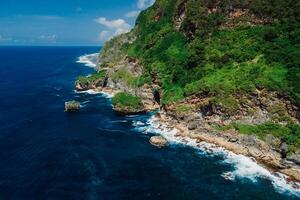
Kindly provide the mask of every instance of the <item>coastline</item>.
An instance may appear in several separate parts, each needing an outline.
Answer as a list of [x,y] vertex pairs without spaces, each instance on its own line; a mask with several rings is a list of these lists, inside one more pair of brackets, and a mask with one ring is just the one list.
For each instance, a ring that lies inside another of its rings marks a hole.
[[[254,182],[257,177],[264,177],[271,181],[275,188],[282,192],[287,192],[300,197],[300,169],[287,169],[283,170],[279,169],[281,159],[279,155],[267,151],[261,152],[260,149],[254,148],[250,148],[246,146],[229,141],[228,136],[240,137],[242,135],[238,133],[218,134],[211,134],[214,130],[205,129],[207,131],[189,130],[186,124],[182,121],[175,120],[174,118],[163,111],[159,111],[156,115],[149,119],[148,127],[142,127],[141,132],[149,132],[161,135],[166,138],[169,142],[192,147],[211,154],[221,154],[225,156],[225,161],[239,167],[236,170],[236,175],[232,172],[225,173],[221,176],[228,180],[233,180],[238,176],[250,178]],[[117,93],[123,90],[110,87],[95,87],[85,91],[80,91],[77,93],[104,94],[108,98],[112,98]],[[149,103],[149,100],[145,100],[146,110],[150,112],[159,109],[159,105]]]
[[[265,178],[271,181],[273,185],[278,191],[283,192],[288,192],[297,196],[300,196],[300,184],[297,180],[296,182],[287,175],[277,171],[267,166],[259,160],[256,160],[255,157],[249,156],[246,151],[243,150],[243,147],[235,147],[230,144],[225,142],[220,138],[213,138],[203,134],[197,134],[196,138],[194,134],[189,133],[180,123],[175,127],[171,124],[167,116],[161,113],[160,116],[154,116],[149,120],[149,124],[151,127],[149,132],[154,132],[165,137],[168,141],[177,145],[181,145],[188,146],[206,153],[212,155],[223,155],[225,163],[233,164],[235,166],[235,170],[232,172],[227,172],[222,175],[224,179],[228,180],[233,181],[237,178],[249,178],[252,182],[256,182],[256,178],[260,177]],[[201,140],[198,138],[202,138]]]
[[[244,146],[228,142],[226,138],[222,137],[210,136],[205,133],[192,133],[186,126],[179,122],[178,121],[175,125],[173,120],[166,113],[159,111],[156,115],[152,116],[148,121],[147,127],[141,127],[140,132],[152,133],[163,136],[169,143],[173,143],[177,145],[181,145],[188,146],[212,155],[224,155],[224,162],[237,166],[235,172],[229,172],[222,175],[225,180],[233,181],[237,178],[247,178],[256,183],[256,178],[261,177],[270,180],[276,189],[281,192],[287,192],[300,197],[300,184],[298,176],[293,177],[293,176],[283,171],[277,171],[273,164],[267,163],[268,159],[261,159],[259,152],[252,149],[252,151],[245,147]],[[91,94],[103,94],[108,98],[112,98],[117,93],[121,91],[110,88],[96,88],[85,91],[82,91],[78,93],[85,92]],[[279,161],[274,158],[273,162]],[[147,111],[155,111],[155,109]]]

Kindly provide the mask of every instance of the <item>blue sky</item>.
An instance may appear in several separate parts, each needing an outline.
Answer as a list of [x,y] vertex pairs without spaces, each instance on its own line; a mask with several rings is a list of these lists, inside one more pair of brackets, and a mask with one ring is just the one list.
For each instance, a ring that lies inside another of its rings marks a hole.
[[112,37],[130,30],[134,24],[137,14],[142,10],[153,4],[154,0],[50,0],[0,0],[0,45],[65,45],[69,46],[88,45],[99,46]]

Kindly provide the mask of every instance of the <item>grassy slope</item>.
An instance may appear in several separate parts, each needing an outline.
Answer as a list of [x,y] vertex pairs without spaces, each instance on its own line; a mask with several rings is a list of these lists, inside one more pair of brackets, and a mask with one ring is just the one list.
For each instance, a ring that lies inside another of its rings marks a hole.
[[[189,0],[187,4],[187,15],[179,31],[174,26],[174,17],[181,1],[158,0],[153,7],[145,11],[138,17],[136,30],[138,39],[132,44],[126,46],[129,56],[138,58],[142,61],[145,68],[145,76],[154,76],[158,78],[165,93],[163,102],[168,103],[192,94],[211,93],[224,96],[239,92],[249,92],[257,87],[261,87],[285,93],[299,104],[300,100],[300,52],[300,23],[296,22],[297,18],[296,1],[287,1],[275,0],[272,4],[266,1],[267,6],[262,1],[258,0],[246,7],[251,9],[253,13],[262,13],[276,17],[280,20],[267,25],[247,26],[242,25],[232,28],[219,29],[227,19],[225,11],[208,14],[206,1],[196,0]],[[179,91],[176,96],[167,94],[175,90]],[[238,0],[233,2],[247,2]],[[229,5],[225,3],[224,8]],[[280,13],[284,9],[284,14]]]
[[[162,103],[167,104],[175,102],[187,96],[194,94],[201,96],[208,94],[218,99],[228,100],[237,93],[248,93],[258,88],[264,88],[271,91],[276,91],[289,97],[296,104],[300,106],[300,2],[296,0],[243,0],[217,1],[195,0],[187,0],[185,17],[179,29],[175,29],[174,20],[182,4],[183,0],[157,0],[154,6],[142,12],[137,19],[137,25],[132,32],[138,37],[133,43],[124,43],[121,48],[122,55],[126,54],[132,58],[138,58],[144,67],[144,74],[139,79],[139,84],[150,83],[152,79],[157,79],[162,89]],[[260,135],[273,134],[288,142],[293,146],[300,147],[300,127],[289,129],[294,125],[289,125],[285,127],[272,126],[272,130],[263,126],[242,127],[235,126],[239,131]],[[227,27],[223,25],[229,21],[228,14],[230,6],[237,8],[246,8],[249,12],[244,21],[234,22],[235,26]],[[272,19],[270,23],[263,25],[256,24],[248,25],[247,20],[253,19],[253,14],[259,19]],[[218,12],[211,12],[207,10],[219,7]]]

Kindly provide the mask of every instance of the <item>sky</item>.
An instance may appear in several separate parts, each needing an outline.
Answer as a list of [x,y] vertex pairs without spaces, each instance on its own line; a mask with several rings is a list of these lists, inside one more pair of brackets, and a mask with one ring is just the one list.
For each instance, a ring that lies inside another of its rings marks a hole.
[[134,26],[137,15],[140,11],[145,9],[153,4],[155,0],[0,0],[0,45],[51,46],[101,46],[106,41],[119,34],[128,32]]

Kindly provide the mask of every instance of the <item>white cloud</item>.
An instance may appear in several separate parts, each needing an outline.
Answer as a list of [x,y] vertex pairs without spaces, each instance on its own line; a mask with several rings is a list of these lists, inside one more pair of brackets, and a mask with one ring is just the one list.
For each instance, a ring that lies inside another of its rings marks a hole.
[[57,37],[57,35],[53,34],[51,35],[43,35],[39,36],[40,41],[41,40],[52,41],[56,41]]
[[131,29],[131,25],[128,24],[124,19],[108,20],[104,17],[100,17],[100,18],[95,19],[96,22],[108,28],[113,29],[120,29],[129,30]]
[[133,18],[138,16],[140,12],[139,10],[133,10],[135,11],[131,11],[125,14],[126,17],[129,18]]
[[100,17],[100,18],[95,19],[95,22],[107,28],[108,29],[103,31],[99,34],[98,38],[100,41],[104,41],[110,39],[115,36],[125,33],[129,32],[131,30],[132,26],[125,21],[124,19],[108,20],[104,17]]
[[137,10],[133,10],[125,14],[127,15],[124,15],[128,18],[133,18],[138,16],[141,11],[142,10],[143,10],[151,6],[155,3],[155,0],[138,0],[136,6],[137,6]]
[[[110,39],[118,35],[129,32],[132,28],[133,27],[129,24],[123,19],[109,20],[104,17],[100,17],[96,19],[95,18],[95,22],[105,27],[106,29],[99,33],[98,38],[99,41],[105,41]],[[133,18],[137,17],[140,12],[150,6],[154,4],[155,0],[137,0],[137,5],[136,3],[137,9],[133,10],[125,14],[125,17],[129,18]]]
[[109,33],[111,32],[107,31],[101,31],[99,35],[98,36],[98,41],[105,41],[109,39],[110,38],[110,34]]
[[155,0],[138,0],[137,5],[138,8],[141,9],[141,10],[146,8],[154,4]]

